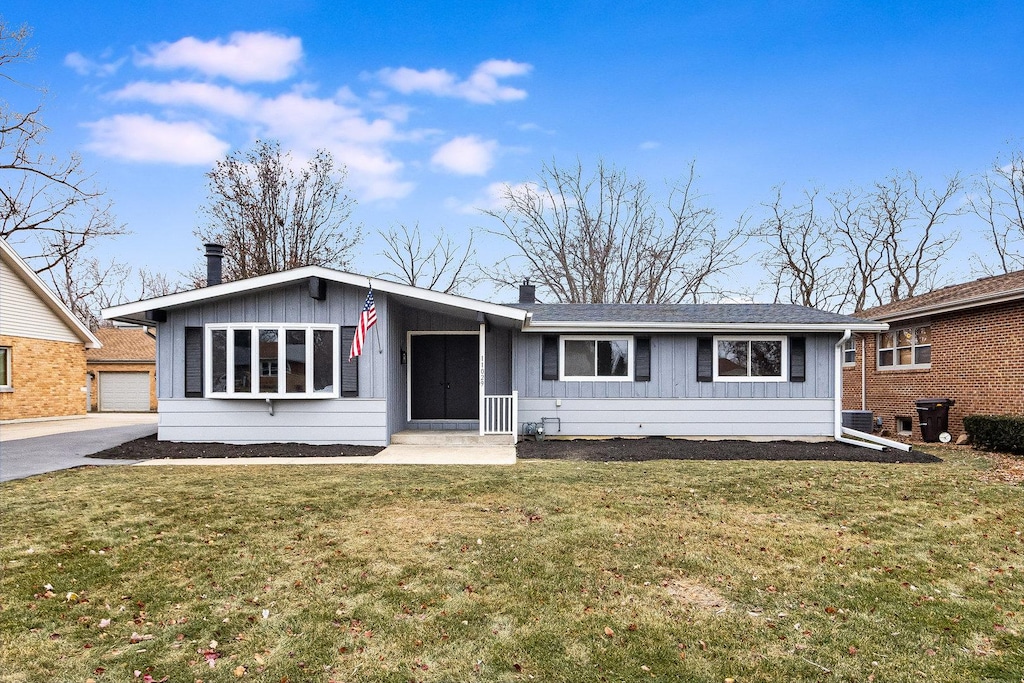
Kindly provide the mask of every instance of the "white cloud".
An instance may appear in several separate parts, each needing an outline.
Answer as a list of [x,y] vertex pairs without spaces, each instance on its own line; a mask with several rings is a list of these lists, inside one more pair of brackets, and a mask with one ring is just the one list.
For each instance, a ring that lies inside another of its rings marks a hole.
[[641,143],[638,148],[645,151],[653,150],[661,147],[661,143],[657,141],[648,140]]
[[69,67],[82,76],[94,75],[101,76],[108,76],[114,74],[124,62],[124,58],[114,61],[106,63],[92,60],[77,52],[71,52],[64,57],[64,65]]
[[183,165],[208,165],[227,154],[229,144],[215,137],[201,124],[194,122],[169,122],[157,120],[148,115],[119,115],[84,124],[92,132],[92,140],[85,146],[101,155],[142,162],[164,162]]
[[516,195],[527,193],[537,194],[537,184],[530,182],[513,183],[505,182],[495,182],[487,185],[477,197],[469,202],[465,202],[451,196],[444,202],[447,208],[461,214],[476,215],[484,211],[499,211],[505,207],[509,191]]
[[389,87],[403,94],[423,92],[437,96],[458,98],[477,103],[492,104],[497,102],[521,100],[527,97],[527,91],[500,84],[499,79],[527,75],[532,69],[532,65],[508,60],[492,60],[480,63],[470,76],[460,82],[453,73],[440,69],[431,69],[420,71],[406,67],[386,68],[377,72],[378,79]]
[[293,75],[302,57],[301,39],[264,32],[252,33],[236,32],[231,34],[226,42],[220,39],[205,41],[192,37],[186,37],[172,43],[161,43],[149,46],[149,54],[139,56],[137,62],[141,65],[164,69],[186,68],[196,70],[208,76],[222,76],[238,82],[274,82],[286,79]]
[[236,117],[243,117],[253,110],[259,100],[258,96],[240,91],[232,87],[224,87],[206,83],[175,81],[164,83],[141,81],[129,84],[111,95],[115,100],[138,100],[161,105],[193,106]]
[[484,175],[494,165],[494,156],[498,148],[498,143],[494,140],[485,140],[473,135],[455,138],[440,146],[435,152],[431,159],[433,164],[449,172],[461,175]]

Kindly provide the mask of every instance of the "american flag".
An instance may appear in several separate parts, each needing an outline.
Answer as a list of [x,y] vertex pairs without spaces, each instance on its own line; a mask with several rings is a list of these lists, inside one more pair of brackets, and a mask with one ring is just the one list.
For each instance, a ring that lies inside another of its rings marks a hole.
[[367,296],[364,306],[361,312],[358,324],[353,338],[349,360],[351,360],[361,355],[364,341],[368,330],[377,323],[377,318],[372,289],[370,289]]

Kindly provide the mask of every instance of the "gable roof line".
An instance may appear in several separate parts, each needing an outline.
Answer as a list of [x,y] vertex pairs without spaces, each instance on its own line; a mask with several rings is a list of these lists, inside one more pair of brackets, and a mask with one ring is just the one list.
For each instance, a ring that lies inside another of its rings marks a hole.
[[918,307],[911,307],[886,313],[872,314],[870,309],[861,312],[857,315],[870,315],[871,319],[881,321],[891,321],[916,318],[925,316],[951,312],[1012,301],[1024,298],[1024,287],[1000,292],[982,294],[958,300],[942,302]]
[[371,286],[378,291],[492,315],[522,322],[527,314],[524,310],[480,301],[466,297],[429,290],[362,275],[353,274],[320,266],[304,266],[298,268],[164,296],[111,307],[102,310],[104,319],[119,319],[134,322],[142,321],[145,313],[151,310],[181,306],[220,297],[246,293],[290,283],[313,277],[319,277],[344,284],[359,286]]
[[0,252],[8,263],[22,278],[29,287],[71,330],[85,344],[85,348],[101,348],[102,344],[86,325],[80,321],[68,307],[49,288],[27,263],[9,244],[5,239],[0,238]]

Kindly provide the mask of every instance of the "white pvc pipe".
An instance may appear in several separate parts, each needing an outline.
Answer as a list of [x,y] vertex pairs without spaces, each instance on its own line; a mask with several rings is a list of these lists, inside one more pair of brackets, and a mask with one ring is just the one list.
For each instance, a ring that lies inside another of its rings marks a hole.
[[853,437],[869,441],[888,447],[904,451],[905,452],[910,452],[912,448],[910,445],[899,442],[849,428],[841,427],[842,434]]

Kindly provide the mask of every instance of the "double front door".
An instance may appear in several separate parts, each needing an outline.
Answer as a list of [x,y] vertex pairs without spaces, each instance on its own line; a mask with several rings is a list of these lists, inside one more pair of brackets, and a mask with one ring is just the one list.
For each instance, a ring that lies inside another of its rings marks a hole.
[[411,388],[411,418],[415,420],[443,419],[454,420],[477,420],[479,416],[479,335],[435,335],[425,334],[411,336],[411,368],[410,372]]

